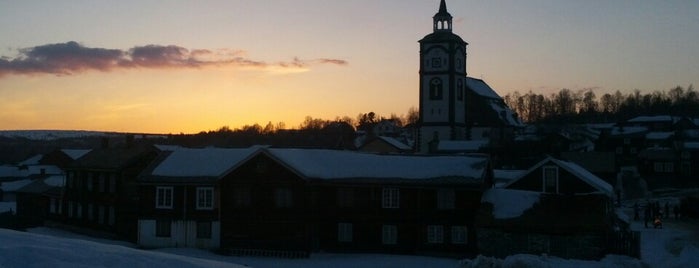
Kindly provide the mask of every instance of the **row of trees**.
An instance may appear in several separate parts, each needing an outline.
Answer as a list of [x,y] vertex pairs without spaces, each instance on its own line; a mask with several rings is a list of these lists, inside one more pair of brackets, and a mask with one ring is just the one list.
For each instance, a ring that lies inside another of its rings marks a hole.
[[695,89],[690,84],[686,89],[678,86],[668,91],[655,91],[643,95],[638,89],[628,94],[623,94],[619,91],[603,94],[599,99],[592,89],[574,91],[567,89],[561,89],[558,93],[554,93],[547,96],[530,91],[523,95],[517,92],[505,95],[503,99],[512,110],[516,112],[523,121],[528,123],[561,121],[582,123],[587,122],[615,122],[639,115],[651,115],[655,114],[674,115],[699,116],[699,93]]
[[[400,115],[392,114],[387,117],[379,115],[373,112],[361,113],[355,119],[348,116],[337,117],[333,120],[317,118],[310,116],[306,116],[304,120],[299,126],[294,129],[298,130],[307,131],[321,130],[339,124],[345,124],[356,129],[361,129],[365,127],[379,122],[383,120],[391,120],[398,126],[403,126],[417,123],[419,115],[417,108],[411,107],[406,115]],[[210,131],[207,133],[229,133],[233,132],[240,133],[247,133],[257,135],[268,135],[277,133],[279,131],[288,130],[284,122],[272,123],[270,120],[264,127],[257,123],[250,125],[246,125],[232,130],[229,126],[224,126],[214,131]],[[200,134],[205,134],[208,132],[200,132]]]

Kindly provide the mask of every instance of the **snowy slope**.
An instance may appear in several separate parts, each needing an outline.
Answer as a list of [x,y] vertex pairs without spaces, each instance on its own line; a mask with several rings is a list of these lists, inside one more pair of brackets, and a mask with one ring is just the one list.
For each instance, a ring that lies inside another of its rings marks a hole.
[[153,268],[160,267],[245,267],[239,265],[191,257],[135,249],[122,246],[105,244],[77,239],[60,238],[39,234],[27,233],[4,229],[0,229],[0,267],[46,267],[59,268],[64,267],[68,268],[77,267],[128,267],[132,268],[141,267]]

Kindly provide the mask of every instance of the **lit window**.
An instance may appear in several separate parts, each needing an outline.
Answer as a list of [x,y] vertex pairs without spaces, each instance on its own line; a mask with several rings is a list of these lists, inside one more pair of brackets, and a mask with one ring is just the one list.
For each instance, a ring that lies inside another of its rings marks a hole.
[[169,209],[173,208],[173,187],[156,187],[156,208],[163,209]]
[[444,234],[442,225],[428,225],[427,232],[427,239],[428,243],[443,243],[443,238]]
[[400,202],[399,193],[399,189],[397,188],[383,188],[382,199],[382,207],[385,208],[399,208],[399,200]]
[[395,245],[397,242],[397,226],[393,225],[383,225],[382,228],[382,243],[388,245]]
[[352,242],[353,238],[353,225],[350,223],[338,223],[338,242]]
[[196,208],[199,209],[206,209],[208,210],[213,209],[213,188],[211,187],[197,187],[196,204]]

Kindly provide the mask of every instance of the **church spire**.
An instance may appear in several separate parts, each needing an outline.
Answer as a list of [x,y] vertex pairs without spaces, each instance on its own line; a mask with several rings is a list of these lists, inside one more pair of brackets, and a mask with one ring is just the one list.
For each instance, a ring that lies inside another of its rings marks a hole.
[[445,0],[441,0],[439,10],[433,17],[433,23],[434,21],[433,29],[435,32],[440,31],[445,31],[452,32],[452,17],[447,10],[446,4]]

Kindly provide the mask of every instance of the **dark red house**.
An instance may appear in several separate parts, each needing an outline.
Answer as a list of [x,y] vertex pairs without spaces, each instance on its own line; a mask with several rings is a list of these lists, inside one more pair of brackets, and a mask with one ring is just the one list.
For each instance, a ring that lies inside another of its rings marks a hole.
[[[215,247],[215,233],[220,232],[219,248],[233,253],[282,252],[303,255],[316,250],[407,253],[431,253],[463,255],[475,251],[476,244],[473,221],[485,182],[491,174],[487,159],[479,157],[453,156],[413,156],[381,155],[343,151],[254,147],[246,149],[177,149],[159,159],[140,178],[142,193],[139,240],[145,246],[170,246],[183,235],[173,230],[193,230],[194,227],[179,229],[176,222],[199,228],[199,222],[212,222],[212,237],[204,247]],[[208,188],[212,194],[210,212],[198,211],[191,204],[209,203],[200,199],[201,191]],[[159,220],[170,220],[170,239],[163,231],[163,239],[158,239]],[[203,168],[213,172],[202,174],[201,166],[214,168]],[[198,247],[191,243],[178,245]],[[196,161],[187,161],[183,159],[200,159]],[[171,206],[158,208],[166,204]]]

